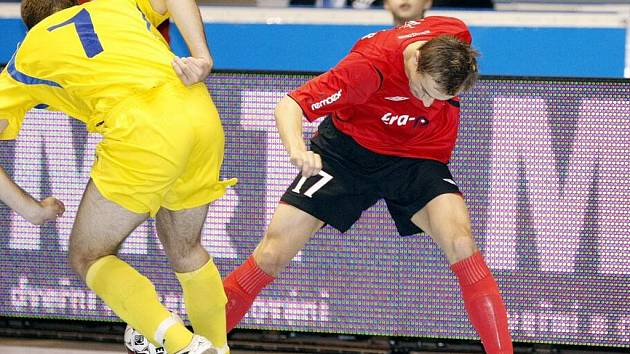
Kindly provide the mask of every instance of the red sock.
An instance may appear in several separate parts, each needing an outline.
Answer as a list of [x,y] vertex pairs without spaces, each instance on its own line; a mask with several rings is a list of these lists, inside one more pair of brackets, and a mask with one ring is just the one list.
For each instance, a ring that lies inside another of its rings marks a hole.
[[252,255],[245,262],[226,277],[223,282],[225,292],[228,299],[226,306],[226,317],[227,332],[230,332],[240,321],[245,315],[262,289],[274,280],[274,277],[267,274],[256,264]]
[[487,354],[513,354],[513,349],[511,337],[508,326],[507,313],[496,282],[479,251],[470,256],[453,264],[451,268],[458,277],[465,305],[470,321],[480,336],[482,343]]

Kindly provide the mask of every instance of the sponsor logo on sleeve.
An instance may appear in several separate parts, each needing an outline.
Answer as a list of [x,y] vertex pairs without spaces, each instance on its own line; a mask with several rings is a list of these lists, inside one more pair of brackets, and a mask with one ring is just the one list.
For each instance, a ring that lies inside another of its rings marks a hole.
[[316,110],[333,103],[340,99],[342,95],[342,89],[340,89],[340,90],[328,97],[318,102],[312,104],[311,106],[311,110]]

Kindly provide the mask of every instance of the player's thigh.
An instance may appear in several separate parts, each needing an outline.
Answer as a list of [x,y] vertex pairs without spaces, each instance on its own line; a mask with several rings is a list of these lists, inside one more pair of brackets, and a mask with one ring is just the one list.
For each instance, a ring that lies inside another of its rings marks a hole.
[[289,263],[304,246],[311,236],[324,225],[324,222],[309,214],[289,204],[280,203],[277,207],[263,239],[255,250],[253,255],[256,262],[266,273],[273,276],[277,276]]
[[99,191],[91,179],[87,185],[79,207],[69,240],[69,254],[73,268],[84,277],[89,265],[103,256],[115,254],[123,240],[149,216],[145,213],[141,214],[130,211],[104,197]]
[[436,197],[429,202],[411,218],[412,222],[431,236],[444,252],[451,264],[473,253],[476,248],[471,231],[471,224],[469,214],[464,200],[461,194],[457,193],[445,193]]
[[255,250],[254,255],[257,261],[283,265],[287,264],[304,246],[308,241],[320,228],[324,226],[324,222],[309,214],[291,205],[284,203],[280,203],[277,207],[263,239]]
[[[387,206],[400,234],[404,236],[414,234],[423,231],[429,234],[434,234],[426,212],[428,204],[444,194],[451,194],[462,195],[458,188],[447,165],[437,161],[422,159],[398,159],[387,169],[383,171],[388,176],[380,179],[380,187],[384,191]],[[411,219],[417,214],[415,221]]]
[[170,210],[165,208],[161,208],[156,215],[156,226],[159,238],[169,259],[179,259],[187,257],[193,249],[201,247],[201,234],[208,211],[208,204],[196,208],[180,210]]

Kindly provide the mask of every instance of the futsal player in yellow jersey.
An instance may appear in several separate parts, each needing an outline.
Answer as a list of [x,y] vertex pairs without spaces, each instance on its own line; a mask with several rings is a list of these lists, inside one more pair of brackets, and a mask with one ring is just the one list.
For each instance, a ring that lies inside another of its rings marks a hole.
[[[25,113],[36,106],[62,111],[84,122],[89,131],[102,134],[103,139],[96,147],[96,159],[75,220],[69,243],[69,255],[71,266],[120,318],[142,333],[154,344],[164,346],[168,353],[227,353],[225,314],[226,300],[219,273],[200,241],[201,230],[207,214],[209,203],[223,195],[231,181],[219,181],[219,172],[223,157],[224,135],[216,109],[203,82],[212,65],[198,8],[193,0],[97,0],[78,6],[75,0],[22,0],[22,17],[30,30],[0,77],[0,139],[17,139]],[[159,301],[153,283],[115,255],[121,242],[149,216],[155,216],[159,238],[182,286],[186,308],[196,334],[177,321]],[[64,214],[64,205],[52,196],[39,202],[17,186],[0,167],[0,200],[35,225],[52,220]],[[170,15],[184,37],[193,56],[177,59],[154,27]]]

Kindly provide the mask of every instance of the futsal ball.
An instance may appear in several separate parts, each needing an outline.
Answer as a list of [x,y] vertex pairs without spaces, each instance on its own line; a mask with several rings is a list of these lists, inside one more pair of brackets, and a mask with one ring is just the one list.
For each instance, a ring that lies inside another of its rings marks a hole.
[[124,340],[125,344],[128,354],[166,354],[165,350],[161,347],[158,348],[151,343],[140,333],[133,328],[127,324],[124,335]]

